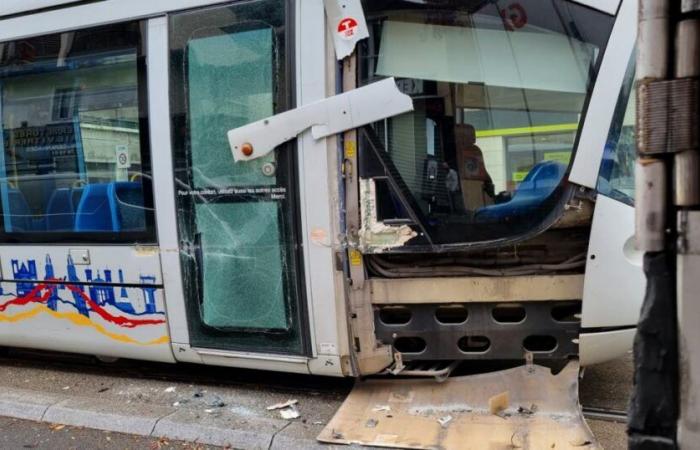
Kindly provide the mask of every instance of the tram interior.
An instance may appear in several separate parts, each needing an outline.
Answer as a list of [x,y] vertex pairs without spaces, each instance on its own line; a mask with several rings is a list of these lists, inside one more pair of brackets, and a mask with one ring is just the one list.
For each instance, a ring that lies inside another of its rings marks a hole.
[[0,163],[4,232],[9,233],[52,233],[144,231],[146,227],[142,173],[136,54],[130,50],[120,50],[109,55],[97,56],[87,43],[90,37],[67,33],[61,40],[33,39],[6,46],[3,52],[2,71],[0,75],[0,97],[2,117],[2,159]]
[[432,10],[428,13],[409,8],[385,12],[370,21],[371,37],[361,49],[360,78],[364,84],[383,77],[394,77],[400,89],[413,98],[415,111],[374,125],[374,131],[390,159],[389,172],[399,173],[400,183],[387,182],[386,177],[370,175],[377,185],[378,219],[390,223],[405,220],[410,216],[395,191],[397,185],[408,188],[402,194],[410,198],[437,243],[458,243],[488,240],[521,233],[531,228],[553,210],[558,201],[561,182],[567,172],[598,51],[598,46],[569,36],[551,24],[527,23],[517,30],[507,29],[496,6],[486,6],[477,14]]

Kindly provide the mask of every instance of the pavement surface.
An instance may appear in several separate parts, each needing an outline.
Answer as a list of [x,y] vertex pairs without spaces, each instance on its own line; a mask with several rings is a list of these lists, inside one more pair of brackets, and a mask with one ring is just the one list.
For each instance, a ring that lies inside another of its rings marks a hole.
[[9,450],[20,449],[57,449],[75,450],[90,449],[113,450],[135,450],[139,449],[158,450],[207,450],[221,447],[208,446],[194,443],[172,441],[161,438],[149,438],[138,436],[91,429],[0,417],[0,448]]
[[[317,443],[315,438],[340,405],[352,386],[352,380],[337,379],[190,365],[177,366],[129,361],[106,364],[87,357],[15,351],[0,360],[0,417],[0,449],[77,449],[193,449],[218,448],[265,449],[330,448]],[[630,355],[620,360],[587,369],[580,386],[583,406],[625,411],[631,386],[632,362]],[[590,419],[589,424],[605,449],[627,449],[625,424]],[[298,401],[299,419],[283,420],[278,411],[267,411],[267,406],[293,399]]]

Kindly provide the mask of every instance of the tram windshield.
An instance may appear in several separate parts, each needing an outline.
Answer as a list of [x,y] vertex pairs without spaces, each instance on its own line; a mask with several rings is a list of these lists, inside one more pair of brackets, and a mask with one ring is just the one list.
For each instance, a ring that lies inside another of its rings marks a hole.
[[517,2],[451,1],[366,1],[371,36],[360,48],[360,78],[363,85],[385,77],[395,77],[400,89],[413,98],[415,111],[376,124],[366,131],[361,176],[373,180],[378,220],[386,222],[417,221],[433,243],[444,244],[483,241],[526,233],[538,225],[556,208],[562,195],[562,185],[574,153],[577,135],[612,23],[610,17],[571,2],[527,0]]

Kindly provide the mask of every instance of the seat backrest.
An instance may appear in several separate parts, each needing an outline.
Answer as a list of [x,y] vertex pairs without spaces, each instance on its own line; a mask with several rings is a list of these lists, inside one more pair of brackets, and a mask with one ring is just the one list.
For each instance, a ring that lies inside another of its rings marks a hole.
[[76,211],[78,207],[84,191],[84,187],[77,187],[71,189],[72,202],[74,210],[75,211]]
[[112,215],[110,198],[110,184],[103,183],[99,184],[88,184],[85,187],[76,211],[74,231],[80,232],[118,231]]
[[10,214],[10,224],[12,229],[6,231],[17,232],[25,232],[33,230],[32,224],[32,220],[29,206],[23,194],[19,189],[13,188],[8,188],[8,201],[9,205],[6,208],[6,212]]
[[59,188],[54,191],[48,202],[46,212],[46,225],[47,231],[72,231],[74,227],[75,217],[75,212],[71,188]]
[[145,213],[144,206],[142,184],[133,182],[116,182],[112,184],[112,193],[109,200],[113,202],[112,209],[113,217],[117,225],[118,231],[144,231],[146,227]]
[[519,184],[514,193],[514,198],[520,194],[536,194],[537,196],[546,197],[558,186],[566,170],[567,166],[557,161],[541,161],[532,167],[523,181]]

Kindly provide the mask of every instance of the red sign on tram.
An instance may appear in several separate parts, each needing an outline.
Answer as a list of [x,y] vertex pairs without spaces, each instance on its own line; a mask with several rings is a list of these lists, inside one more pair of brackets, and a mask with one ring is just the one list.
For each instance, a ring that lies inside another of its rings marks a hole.
[[347,17],[340,21],[337,28],[337,32],[341,38],[349,40],[354,38],[357,32],[359,24],[355,18],[351,17]]

